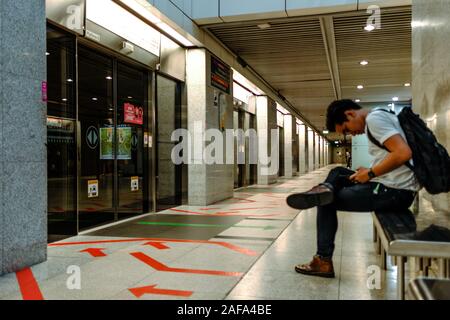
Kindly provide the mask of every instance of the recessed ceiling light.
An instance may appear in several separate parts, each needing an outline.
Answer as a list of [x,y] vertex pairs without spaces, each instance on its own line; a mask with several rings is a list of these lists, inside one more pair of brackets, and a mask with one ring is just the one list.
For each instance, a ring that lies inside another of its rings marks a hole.
[[399,101],[399,97],[393,97],[392,100],[395,101]]
[[46,52],[46,56],[49,56],[51,54],[48,52]]
[[370,24],[369,24],[365,26],[364,29],[365,30],[369,32],[374,30],[375,28],[376,27]]
[[268,23],[265,23],[257,25],[258,27],[259,28],[263,30],[266,29],[270,28],[272,26]]
[[94,101],[98,101],[98,98],[95,97],[91,99]]
[[114,79],[110,76],[107,76],[106,78],[107,80],[111,80]]
[[358,103],[362,101],[360,99],[356,99],[356,100],[354,101]]
[[369,64],[370,63],[366,60],[363,60],[360,62],[361,63],[359,64],[364,66]]
[[67,82],[73,82],[73,79],[67,79]]
[[363,85],[359,85],[358,84],[357,89],[362,90],[360,89],[364,89],[364,86]]
[[133,97],[131,96],[126,97],[129,99],[133,99]]
[[412,85],[409,83],[405,83],[404,85],[405,87],[409,87]]
[[69,100],[67,98],[63,98],[62,100],[63,102],[67,102]]

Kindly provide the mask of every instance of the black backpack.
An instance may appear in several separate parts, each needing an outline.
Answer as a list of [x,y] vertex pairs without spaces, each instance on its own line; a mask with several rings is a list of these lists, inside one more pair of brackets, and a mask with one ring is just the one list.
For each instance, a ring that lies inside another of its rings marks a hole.
[[[431,194],[445,193],[450,191],[450,158],[448,152],[442,145],[438,143],[436,138],[432,131],[428,128],[423,120],[416,114],[414,114],[411,107],[405,107],[398,115],[399,122],[405,134],[408,144],[412,150],[414,167],[408,161],[405,165],[409,167],[414,173],[419,183]],[[368,137],[370,141],[379,147],[390,152],[387,148],[375,139],[368,129]],[[383,109],[378,109],[373,111],[381,111],[388,112],[395,115],[394,112]]]

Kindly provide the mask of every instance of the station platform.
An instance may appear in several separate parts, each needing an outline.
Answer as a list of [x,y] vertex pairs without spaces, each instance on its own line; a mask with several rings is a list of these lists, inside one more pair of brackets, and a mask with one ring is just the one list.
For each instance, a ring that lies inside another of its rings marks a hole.
[[291,179],[280,179],[278,183],[270,186],[253,186],[236,191],[233,198],[205,207],[182,206],[112,226],[48,245],[48,261],[17,273],[0,277],[0,300],[94,300],[102,299],[133,300],[178,299],[211,300],[231,299],[235,300],[368,299],[396,299],[396,272],[394,267],[381,274],[381,289],[368,289],[368,266],[380,265],[372,239],[372,219],[369,213],[339,213],[339,229],[337,234],[334,261],[336,278],[329,279],[300,275],[293,270],[296,264],[309,262],[316,251],[316,208],[299,212],[287,206],[285,200],[290,193],[305,191],[324,180],[328,173],[334,165]]

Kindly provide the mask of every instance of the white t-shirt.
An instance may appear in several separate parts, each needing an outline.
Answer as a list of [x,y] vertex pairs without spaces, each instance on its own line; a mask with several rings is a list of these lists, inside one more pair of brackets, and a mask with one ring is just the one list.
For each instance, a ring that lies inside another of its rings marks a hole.
[[[372,135],[379,143],[384,144],[384,142],[393,136],[399,134],[407,141],[403,130],[400,125],[398,118],[393,114],[383,111],[370,112],[366,119],[366,135],[368,126]],[[417,191],[420,190],[420,186],[413,172],[406,166],[404,165],[394,170],[371,180],[371,181],[381,183],[388,187],[396,189],[401,189]],[[382,161],[388,155],[388,151],[380,148],[374,144],[369,140],[369,153],[373,158],[372,167],[373,167]]]

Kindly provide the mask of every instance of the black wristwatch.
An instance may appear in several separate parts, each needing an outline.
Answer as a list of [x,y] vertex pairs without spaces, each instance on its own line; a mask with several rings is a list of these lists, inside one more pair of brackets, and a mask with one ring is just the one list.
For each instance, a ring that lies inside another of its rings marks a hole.
[[376,176],[372,169],[370,169],[368,173],[369,178],[372,179],[376,177]]

